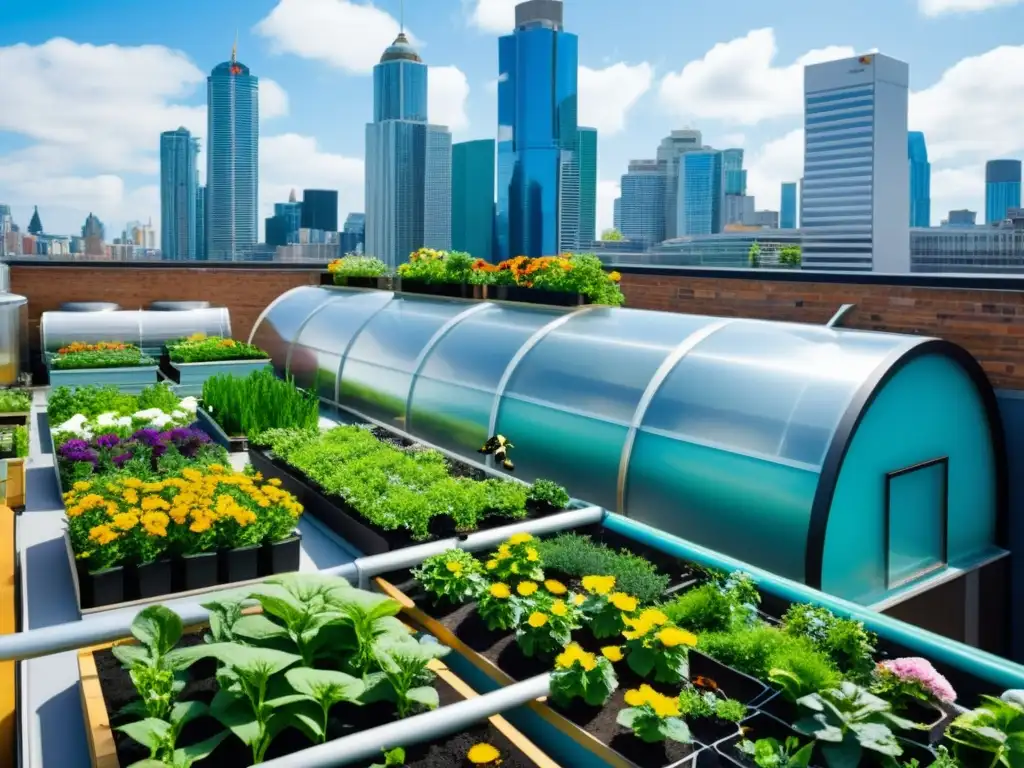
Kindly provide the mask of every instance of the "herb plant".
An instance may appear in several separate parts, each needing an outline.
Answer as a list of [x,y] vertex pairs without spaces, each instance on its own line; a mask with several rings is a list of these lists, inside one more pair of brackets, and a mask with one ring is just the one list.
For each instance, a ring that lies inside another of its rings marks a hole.
[[558,511],[568,508],[570,501],[570,497],[565,488],[549,480],[540,479],[531,485],[527,494],[527,500],[533,506],[544,511]]
[[692,739],[688,726],[681,718],[678,700],[659,693],[644,683],[640,688],[627,691],[625,695],[625,702],[628,706],[618,712],[617,723],[632,730],[635,736],[645,742],[654,743],[669,739],[683,743],[689,743]]
[[102,342],[95,345],[80,345],[81,348],[68,347],[61,350],[50,361],[51,368],[55,370],[66,370],[135,367],[150,366],[156,365],[156,361],[143,353],[137,346],[120,343]]
[[646,609],[635,618],[626,618],[625,623],[630,628],[623,632],[628,653],[627,660],[631,669],[643,678],[653,675],[655,681],[676,684],[688,679],[689,669],[688,649],[697,645],[697,636],[670,623],[667,616],[658,609]]
[[560,705],[567,706],[573,699],[580,698],[590,706],[603,706],[618,687],[618,679],[611,661],[606,655],[599,655],[585,651],[576,643],[571,643],[555,658],[555,668],[552,673],[551,686],[552,699]]
[[473,600],[483,591],[486,581],[483,575],[483,569],[478,560],[468,552],[458,549],[451,549],[446,552],[427,558],[420,567],[412,570],[412,574],[424,589],[436,599],[442,599],[457,605]]
[[301,391],[291,381],[277,378],[271,370],[263,369],[243,378],[221,373],[210,377],[203,383],[202,402],[204,407],[229,436],[256,434],[275,428],[288,427],[315,429],[319,423],[319,400],[315,393]]
[[798,738],[794,736],[788,736],[783,743],[773,738],[758,739],[755,743],[745,739],[736,744],[738,750],[754,762],[760,768],[807,768],[813,755],[814,741],[801,746]]
[[217,336],[210,336],[200,333],[184,339],[169,342],[166,347],[170,361],[176,363],[194,363],[220,361],[251,360],[269,359],[268,353],[254,345],[228,338]]
[[990,696],[982,696],[980,706],[955,718],[946,731],[946,737],[953,745],[955,758],[966,765],[986,764],[992,767],[1018,768],[1024,764],[1024,709],[1019,704]]
[[715,718],[731,722],[740,722],[747,715],[747,707],[738,701],[722,697],[711,691],[701,691],[694,688],[686,688],[679,694],[679,703],[682,716],[686,718]]
[[625,550],[617,551],[586,536],[573,533],[568,533],[539,541],[537,546],[542,561],[548,569],[571,577],[580,578],[592,574],[605,574],[615,577],[618,590],[634,596],[645,606],[659,600],[669,584],[669,577],[658,572],[657,568],[647,560]]
[[794,603],[782,618],[784,630],[791,635],[809,638],[817,648],[829,656],[842,672],[860,681],[868,681],[876,666],[873,659],[878,637],[864,628],[863,623],[855,620],[837,617],[826,608],[809,604]]

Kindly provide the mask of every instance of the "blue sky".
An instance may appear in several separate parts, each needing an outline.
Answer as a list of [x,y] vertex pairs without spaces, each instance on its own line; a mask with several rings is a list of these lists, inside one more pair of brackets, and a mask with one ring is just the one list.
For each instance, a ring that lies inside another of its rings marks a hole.
[[[22,227],[37,203],[48,231],[71,232],[93,209],[113,231],[133,219],[159,219],[157,151],[159,132],[183,124],[201,135],[205,132],[205,74],[228,56],[237,29],[240,57],[261,79],[261,206],[265,209],[294,187],[327,186],[341,190],[341,214],[362,209],[363,126],[371,114],[370,68],[397,30],[399,0],[179,0],[173,4],[131,0],[53,0],[22,3],[6,0],[0,41],[0,201],[11,204]],[[911,63],[911,128],[925,130],[933,163],[933,218],[937,221],[949,208],[982,206],[984,159],[1024,154],[1024,45],[1024,5],[1018,0],[862,0],[858,3],[803,0],[736,0],[720,5],[662,0],[565,0],[566,27],[580,36],[580,119],[599,128],[599,226],[609,225],[617,181],[630,158],[652,156],[657,142],[673,128],[699,127],[710,146],[743,146],[758,208],[778,208],[778,183],[801,175],[801,62],[878,49]],[[495,135],[496,37],[508,26],[515,0],[406,0],[405,22],[431,69],[431,119],[452,125],[456,141]]]

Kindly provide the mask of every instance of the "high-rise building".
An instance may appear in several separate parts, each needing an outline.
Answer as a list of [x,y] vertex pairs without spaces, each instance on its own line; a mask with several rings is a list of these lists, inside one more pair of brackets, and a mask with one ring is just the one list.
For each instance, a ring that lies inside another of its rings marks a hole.
[[90,212],[87,217],[81,229],[81,234],[83,238],[95,238],[101,241],[105,240],[105,228],[102,222],[94,213]]
[[421,247],[449,248],[451,239],[451,135],[446,127],[427,124],[427,68],[402,31],[374,68],[374,122],[366,125],[366,153],[365,197],[366,203],[365,252],[394,267],[405,261],[410,253]]
[[[305,202],[297,202],[295,190],[293,188],[286,203],[274,203],[274,215],[283,219],[283,228],[285,240],[284,244],[295,244],[299,242],[298,235],[300,228],[323,229],[327,231],[336,231],[336,225],[334,229],[324,227],[308,227],[304,221]],[[336,212],[337,208],[336,193],[335,194],[334,208],[335,212],[335,226],[337,217]],[[310,193],[306,191],[304,196]]]
[[207,256],[206,223],[206,186],[201,185],[197,185],[196,192],[196,254],[195,258],[198,260],[206,260]]
[[452,250],[467,252],[478,258],[493,261],[495,201],[494,203],[496,146],[494,140],[484,139],[457,143],[452,147],[452,236]]
[[931,171],[927,153],[927,148],[924,133],[917,131],[909,131],[908,136],[908,168],[910,184],[910,227],[930,227],[931,217],[930,183],[931,177]]
[[515,7],[515,31],[499,39],[497,163],[497,211],[496,220],[498,259],[518,255],[541,256],[578,246],[580,238],[580,164],[576,148],[578,139],[577,102],[578,38],[563,29],[563,4],[558,0],[526,0]]
[[38,206],[34,206],[34,210],[28,226],[27,230],[30,235],[39,235],[43,233],[43,228],[38,210]]
[[1020,160],[1003,159],[999,160],[991,160],[986,163],[986,223],[991,224],[999,222],[1007,218],[1007,209],[1012,208],[1019,208],[1021,204],[1021,194],[1022,164]]
[[360,212],[351,212],[346,217],[340,237],[340,249],[343,254],[352,253],[363,253],[365,242],[365,214]]
[[795,229],[797,226],[797,182],[783,182],[781,185],[780,210],[779,225],[781,229]]
[[315,229],[326,231],[339,231],[338,224],[338,190],[316,190],[308,189],[303,191],[303,199],[301,205],[301,228]]
[[722,161],[725,178],[724,195],[746,195],[747,173],[743,166],[744,150],[739,148],[722,150]]
[[[613,228],[617,230],[621,233],[621,207],[622,201],[620,196],[614,200],[613,205]],[[620,194],[621,196],[621,188],[620,190]]]
[[161,248],[163,258],[169,260],[195,260],[197,256],[197,230],[196,226],[197,204],[197,170],[198,142],[185,127],[176,130],[163,132],[160,137]]
[[616,201],[620,206],[617,227],[626,240],[652,246],[661,241],[665,229],[664,210],[665,185],[662,168],[656,158],[647,160],[633,160],[629,162],[627,173],[622,176],[620,181],[621,197]]
[[343,233],[357,234],[361,236],[365,234],[366,218],[365,213],[359,212],[350,212],[347,216],[343,226]]
[[706,235],[720,232],[722,228],[725,178],[722,152],[708,149],[688,152],[682,155],[678,164],[677,223],[678,235]]
[[977,212],[966,209],[959,210],[953,210],[949,211],[947,219],[942,222],[942,226],[957,227],[976,227]]
[[214,260],[228,258],[251,249],[258,241],[258,156],[259,132],[258,80],[243,63],[237,60],[237,50],[233,47],[231,59],[216,66],[207,80],[207,95],[208,99],[206,225],[207,258]]
[[662,140],[656,155],[664,175],[665,195],[665,211],[664,216],[665,230],[660,239],[672,239],[683,233],[679,229],[677,218],[678,214],[679,170],[680,158],[686,153],[702,149],[702,136],[700,131],[690,129],[672,130],[670,135]]
[[596,225],[598,149],[598,134],[596,129],[587,127],[578,127],[576,152],[579,160],[580,203],[579,248],[587,247],[597,238]]
[[749,195],[731,194],[724,195],[721,222],[722,227],[733,224],[743,224],[755,214],[755,198]]
[[871,271],[905,273],[910,271],[909,220],[909,173],[907,159],[908,64],[881,54],[873,54],[810,65],[804,68],[805,131],[804,176],[800,222],[803,236],[802,263],[808,269]]

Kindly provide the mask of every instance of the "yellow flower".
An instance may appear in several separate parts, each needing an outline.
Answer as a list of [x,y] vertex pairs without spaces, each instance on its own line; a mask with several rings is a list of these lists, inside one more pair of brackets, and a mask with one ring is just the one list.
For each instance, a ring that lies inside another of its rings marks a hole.
[[143,515],[142,520],[143,527],[149,535],[160,537],[165,537],[167,534],[167,526],[170,520],[169,516],[162,512],[148,512]]
[[92,486],[90,482],[84,481],[77,481],[72,486],[75,491],[83,492],[89,490]]
[[127,531],[132,529],[139,523],[139,518],[134,514],[125,512],[127,513],[118,513],[112,517],[111,526],[122,531]]
[[553,579],[549,579],[544,582],[545,588],[551,593],[555,595],[562,595],[566,593],[567,589],[565,585],[558,581]]
[[526,597],[533,595],[538,590],[538,586],[535,582],[529,581],[525,581],[518,584],[517,591],[521,596]]
[[630,613],[636,610],[638,605],[637,599],[625,593],[617,592],[611,595],[609,599],[610,603],[617,609],[624,612]]
[[583,605],[586,599],[584,595],[580,594],[574,594],[572,597],[572,603],[578,607]]
[[603,656],[613,662],[620,662],[623,658],[623,653],[621,647],[617,646],[607,646],[600,649]]
[[488,561],[487,561],[485,566],[487,570],[495,570],[499,564],[497,559],[493,559]]
[[456,575],[460,575],[463,570],[463,563],[456,561],[446,561],[446,569],[451,573]]
[[486,765],[496,763],[501,756],[500,750],[487,743],[479,743],[472,746],[467,753],[467,758],[473,765]]
[[112,542],[118,538],[119,534],[108,525],[97,525],[90,530],[89,536],[90,540],[96,542],[98,545],[103,546]]
[[621,278],[621,274],[617,271],[613,271],[608,274],[608,279],[612,282],[616,283],[620,282]]
[[556,616],[561,617],[565,617],[568,612],[568,607],[564,601],[558,600],[552,604],[550,611]]
[[135,489],[129,488],[122,493],[122,500],[127,503],[133,505],[137,504],[139,500],[138,492]]
[[530,533],[522,532],[513,535],[509,538],[507,543],[511,545],[516,545],[525,543],[533,540],[533,537]]
[[547,624],[548,620],[547,614],[535,610],[528,618],[528,623],[531,627],[539,629]]
[[627,690],[624,696],[624,700],[627,705],[631,707],[642,707],[646,702],[646,697],[641,690],[635,689]]
[[637,618],[623,617],[624,623],[633,629],[624,631],[623,634],[628,640],[633,640],[644,637],[653,629],[668,623],[668,618],[662,611],[655,609],[646,609]]
[[616,580],[614,576],[603,576],[592,575],[583,577],[582,584],[585,590],[593,594],[602,595],[608,594],[615,586]]
[[147,496],[142,499],[141,506],[143,510],[147,511],[162,510],[166,510],[170,508],[170,504],[165,500],[157,496]]
[[532,562],[537,562],[539,559],[539,554],[536,549],[531,547],[526,550],[527,561]]
[[660,643],[666,647],[676,647],[680,645],[685,645],[691,647],[695,647],[697,643],[697,637],[693,634],[685,630],[675,627],[666,627],[658,632],[656,636]]
[[143,484],[140,479],[133,477],[128,477],[123,480],[122,483],[125,487],[139,489]]
[[489,594],[493,597],[499,599],[506,599],[511,596],[511,592],[508,586],[503,583],[495,583],[489,587]]

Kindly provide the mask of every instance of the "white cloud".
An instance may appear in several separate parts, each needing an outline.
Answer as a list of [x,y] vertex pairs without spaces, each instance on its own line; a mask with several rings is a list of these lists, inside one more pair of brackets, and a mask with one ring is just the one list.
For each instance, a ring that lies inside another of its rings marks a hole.
[[466,75],[456,66],[435,66],[428,69],[428,115],[431,123],[446,125],[454,132],[465,130],[469,124],[466,108],[470,87]]
[[660,80],[659,95],[663,106],[676,117],[717,119],[743,125],[753,125],[767,119],[799,115],[802,111],[802,78],[805,65],[854,55],[854,50],[846,46],[831,46],[810,51],[790,64],[779,66],[774,63],[777,51],[774,32],[771,27],[750,31],[746,36],[717,44],[701,59],[689,62],[681,71],[668,73]]
[[797,181],[802,177],[803,157],[803,129],[795,129],[779,138],[769,141],[745,157],[745,164],[748,169],[748,194],[755,196],[757,209],[779,210],[781,191],[781,183]]
[[469,19],[470,23],[483,31],[501,34],[511,32],[515,26],[515,6],[523,0],[472,0],[473,4]]
[[597,222],[596,226],[598,238],[603,231],[613,227],[614,219],[614,200],[620,196],[620,185],[618,181],[604,180],[599,180],[597,187],[597,209],[596,214]]
[[276,81],[260,78],[259,83],[259,107],[261,120],[287,116],[289,109],[289,102],[287,93]]
[[[254,26],[254,31],[269,40],[274,52],[293,54],[304,58],[322,61],[348,72],[365,74],[370,72],[386,47],[392,43],[400,31],[400,23],[387,12],[372,5],[365,5],[345,0],[280,0],[268,15]],[[412,34],[406,29],[407,36],[414,41]]]
[[273,203],[287,200],[291,189],[296,189],[300,195],[303,188],[337,189],[339,193],[339,206],[342,217],[347,212],[364,210],[364,165],[363,160],[322,151],[314,138],[290,133],[262,139],[260,143],[260,219],[272,215]]
[[948,14],[979,12],[997,8],[1014,6],[1020,4],[1023,0],[918,0],[918,11],[927,17],[935,17]]
[[592,69],[581,65],[578,72],[579,124],[596,128],[601,136],[613,135],[623,130],[627,113],[650,88],[653,81],[653,68],[646,62],[634,65],[619,62],[603,69]]

